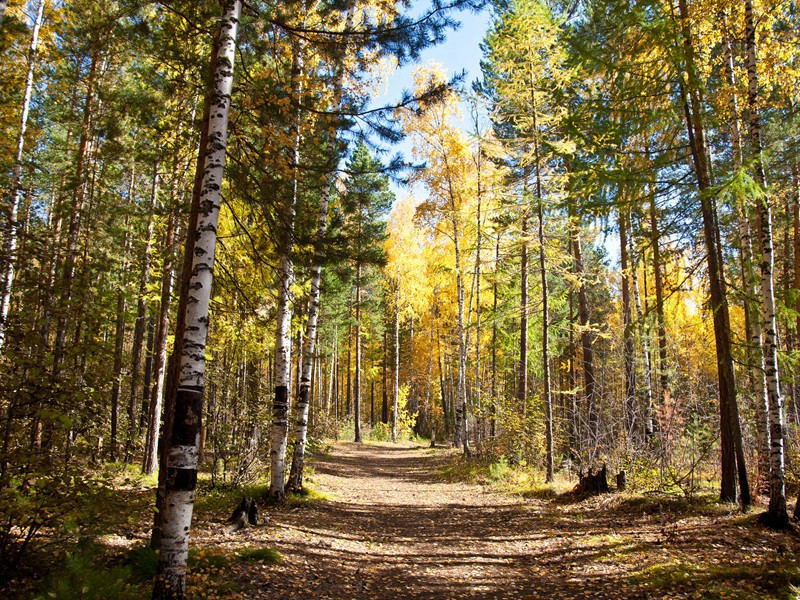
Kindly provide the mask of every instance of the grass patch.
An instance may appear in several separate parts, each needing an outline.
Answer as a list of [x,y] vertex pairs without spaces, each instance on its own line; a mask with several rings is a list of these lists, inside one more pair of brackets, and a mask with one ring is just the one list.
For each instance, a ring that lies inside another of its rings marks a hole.
[[629,578],[629,583],[642,585],[661,590],[680,588],[693,588],[702,591],[704,598],[737,598],[741,599],[770,598],[794,598],[793,593],[800,581],[800,570],[797,563],[793,561],[788,564],[745,564],[698,564],[690,565],[678,562],[663,563],[651,565]]
[[327,495],[312,488],[304,486],[299,492],[288,492],[285,497],[285,503],[288,508],[302,508],[311,506],[322,501],[329,501],[330,499]]
[[670,494],[626,494],[621,499],[618,505],[619,511],[640,514],[653,515],[666,513],[677,514],[708,515],[719,515],[728,514],[738,510],[738,506],[727,504],[718,504],[714,495],[708,495],[689,497]]
[[268,547],[247,547],[235,553],[238,559],[243,562],[262,562],[270,564],[274,564],[279,562],[283,559],[281,555],[276,549]]
[[62,567],[54,571],[33,597],[37,600],[72,600],[78,598],[85,600],[105,600],[109,598],[124,600],[134,600],[148,596],[149,584],[133,577],[133,568],[129,566],[109,566],[101,564],[97,559],[99,551],[95,545],[88,543],[80,543],[74,551],[68,554]]
[[257,482],[236,488],[216,487],[201,488],[196,495],[194,509],[197,514],[209,514],[232,513],[243,497],[251,497],[258,500],[267,495],[269,488],[269,483],[261,482]]
[[226,555],[208,550],[204,548],[190,548],[187,565],[192,572],[201,571],[220,570],[227,566],[230,560]]
[[128,554],[126,563],[131,569],[133,575],[144,580],[151,580],[157,575],[158,561],[158,554],[148,545],[143,545],[132,549]]
[[516,494],[528,499],[552,500],[561,496],[573,488],[575,483],[562,474],[556,474],[555,482],[543,483],[545,477],[543,473],[528,465],[512,465],[502,454],[499,458],[492,460],[484,458],[468,459],[462,456],[458,456],[443,467],[438,473],[441,478],[451,481],[464,481],[486,485],[507,493]]

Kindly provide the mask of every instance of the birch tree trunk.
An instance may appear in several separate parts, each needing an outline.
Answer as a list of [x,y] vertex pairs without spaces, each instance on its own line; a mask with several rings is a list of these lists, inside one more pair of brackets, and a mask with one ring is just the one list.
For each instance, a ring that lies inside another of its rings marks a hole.
[[356,282],[355,309],[355,342],[356,346],[355,351],[355,370],[354,393],[354,440],[357,444],[362,442],[361,429],[362,379],[362,355],[361,332],[361,281],[362,267],[360,263],[357,265]]
[[[299,383],[298,389],[296,433],[288,486],[290,490],[297,491],[302,490],[304,463],[308,426],[310,375],[315,353],[318,329],[318,319],[320,303],[320,288],[322,269],[323,249],[318,246],[315,250],[315,259],[311,271],[310,293],[308,303],[308,316]],[[317,227],[317,240],[324,239],[327,227],[330,197],[334,189],[336,178],[336,164],[330,167],[326,184],[322,189]],[[334,100],[336,108],[340,107],[343,82],[343,67],[339,62],[334,85]],[[335,136],[330,128],[326,141],[332,152]],[[351,8],[345,21],[345,30],[350,29],[354,12]],[[330,398],[329,393],[326,416],[329,410]]]
[[173,277],[173,249],[175,234],[175,216],[174,211],[170,213],[164,242],[165,256],[162,271],[160,304],[159,315],[153,349],[153,358],[152,377],[155,383],[153,387],[148,409],[147,428],[143,466],[143,472],[147,474],[154,474],[158,465],[157,458],[158,433],[161,420],[162,406],[167,358],[167,338],[169,331],[169,322],[171,299],[171,292]]
[[623,344],[625,379],[624,396],[625,425],[628,443],[633,444],[636,431],[636,374],[634,360],[634,348],[633,329],[630,290],[630,269],[628,247],[627,209],[620,207],[618,217],[620,245],[621,285],[623,332]]
[[389,357],[388,352],[388,323],[384,331],[383,348],[382,373],[382,397],[381,418],[381,422],[385,424],[389,423],[388,400],[387,373]]
[[197,474],[198,450],[202,419],[202,402],[205,385],[205,351],[207,336],[217,228],[225,163],[235,54],[241,6],[240,0],[226,2],[219,30],[219,48],[215,65],[208,126],[208,142],[206,154],[198,158],[204,165],[197,229],[186,236],[195,238],[191,274],[188,284],[190,296],[186,309],[182,348],[178,361],[174,422],[167,447],[165,500],[159,551],[158,573],[153,590],[153,599],[184,599],[186,594],[186,567]]
[[[6,229],[3,241],[3,257],[5,262],[0,293],[0,351],[2,351],[5,339],[7,322],[10,306],[13,280],[16,261],[17,231],[17,216],[20,199],[20,189],[25,138],[32,95],[40,29],[42,24],[46,0],[40,0],[32,30],[27,57],[27,70],[13,168],[12,179],[9,194],[8,205],[4,207],[7,212],[6,217]],[[0,24],[2,23],[3,13],[5,9],[5,1],[0,8]]]
[[392,442],[397,443],[397,422],[399,399],[399,358],[400,352],[399,329],[400,322],[399,315],[399,279],[395,283],[395,311],[394,334],[394,374],[393,406],[391,426],[391,430]]
[[[750,384],[756,416],[758,472],[757,491],[764,485],[769,485],[769,443],[768,402],[762,337],[762,327],[755,298],[759,296],[758,288],[759,282],[753,267],[753,258],[752,235],[748,211],[743,197],[736,197],[739,238],[740,264],[744,299],[745,333],[749,342],[746,353],[750,370]],[[723,64],[726,78],[730,87],[728,98],[728,107],[733,161],[735,169],[741,169],[743,164],[743,153],[740,126],[738,100],[736,92],[735,68],[732,41],[729,34],[724,13],[721,18],[725,32],[723,48],[725,57]]]
[[[309,405],[310,377],[316,345],[318,316],[320,303],[321,263],[321,249],[317,248],[315,262],[312,268],[310,293],[308,303],[308,317],[304,345],[297,404],[296,439],[293,454],[288,486],[290,490],[299,491],[302,487],[305,447],[307,438]],[[317,226],[317,233],[318,239],[322,239],[327,228],[329,198],[332,191],[335,179],[335,173],[331,173],[328,185],[324,188],[320,201],[320,211]]]
[[770,501],[765,521],[774,528],[788,528],[789,522],[785,493],[783,400],[781,393],[777,354],[777,327],[775,309],[773,272],[774,262],[771,205],[763,163],[760,130],[759,97],[756,49],[756,34],[752,0],[745,0],[745,34],[747,54],[749,131],[749,141],[756,181],[764,193],[758,202],[758,207],[761,248],[761,282],[763,333],[763,357],[769,412],[770,472]]
[[281,246],[280,254],[277,307],[276,340],[276,377],[273,402],[270,453],[270,496],[279,500],[285,496],[285,460],[288,432],[289,392],[291,384],[291,287],[294,281],[294,265],[292,256],[293,236],[299,180],[299,162],[301,135],[301,104],[304,48],[302,41],[297,41],[293,50],[291,86],[292,98],[298,101],[298,109],[294,116],[292,128],[293,145],[291,166],[293,179],[290,197],[286,199]]

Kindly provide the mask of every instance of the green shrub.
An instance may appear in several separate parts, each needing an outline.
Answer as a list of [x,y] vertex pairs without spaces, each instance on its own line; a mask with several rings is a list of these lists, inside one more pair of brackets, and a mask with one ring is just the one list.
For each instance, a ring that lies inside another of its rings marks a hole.
[[127,562],[131,569],[133,575],[146,580],[151,580],[157,575],[158,563],[158,555],[148,544],[134,548],[129,552]]
[[109,599],[132,600],[142,598],[146,593],[144,587],[131,583],[132,566],[120,566],[105,568],[96,564],[95,559],[97,551],[94,546],[84,544],[68,555],[63,568],[53,572],[39,593],[34,597],[38,600],[105,600]]

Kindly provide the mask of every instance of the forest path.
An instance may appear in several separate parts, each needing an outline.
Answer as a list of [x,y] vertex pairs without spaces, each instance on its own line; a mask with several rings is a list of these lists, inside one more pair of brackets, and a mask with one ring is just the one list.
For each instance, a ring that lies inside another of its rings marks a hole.
[[[269,510],[266,526],[240,533],[249,541],[278,548],[284,558],[278,565],[239,564],[232,573],[247,598],[360,599],[616,598],[662,598],[723,597],[708,590],[735,590],[740,598],[768,597],[748,569],[738,568],[744,556],[753,557],[753,568],[768,570],[782,538],[771,538],[735,513],[699,516],[619,510],[619,502],[608,496],[571,504],[532,500],[495,492],[484,486],[443,480],[439,471],[454,456],[451,451],[408,445],[339,443],[329,453],[314,460],[313,486],[331,498],[301,508]],[[732,571],[705,570],[703,565],[719,565]]]

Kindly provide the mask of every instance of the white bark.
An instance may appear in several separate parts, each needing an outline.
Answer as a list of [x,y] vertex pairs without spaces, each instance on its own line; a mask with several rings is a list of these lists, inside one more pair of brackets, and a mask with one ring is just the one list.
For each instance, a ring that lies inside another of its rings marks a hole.
[[[288,432],[289,394],[291,383],[291,287],[294,281],[294,266],[292,256],[292,240],[295,217],[299,178],[299,162],[301,135],[301,111],[298,107],[292,127],[294,144],[291,166],[293,174],[292,190],[285,207],[283,240],[279,268],[276,334],[276,378],[273,405],[270,453],[270,495],[279,499],[283,498],[285,491],[285,460]],[[292,76],[292,97],[298,101],[299,108],[302,91],[303,53],[303,43],[298,41],[293,53]]]
[[765,193],[759,202],[761,249],[761,282],[763,329],[763,359],[769,411],[770,455],[770,501],[768,515],[772,525],[779,527],[788,527],[788,517],[785,494],[783,400],[781,396],[777,354],[777,328],[775,310],[773,272],[774,260],[770,198],[766,190],[767,184],[763,166],[758,101],[758,85],[754,19],[752,0],[745,0],[745,12],[748,84],[749,133],[751,150],[754,159],[755,179]]
[[395,283],[396,287],[395,294],[395,321],[394,334],[395,338],[394,367],[394,384],[393,407],[391,427],[392,431],[392,442],[397,442],[397,416],[399,404],[399,356],[400,352],[399,339],[399,327],[400,323],[399,314],[399,302],[400,298],[399,289],[399,278]]
[[[0,292],[0,351],[4,345],[7,321],[10,305],[16,257],[17,235],[17,223],[24,145],[33,87],[36,58],[39,41],[39,34],[43,20],[44,11],[46,0],[40,0],[32,29],[27,59],[27,72],[20,119],[9,199],[5,236],[3,242],[3,257],[6,262]],[[1,24],[6,4],[4,0],[0,5],[0,22]]]
[[213,90],[209,100],[211,106],[208,125],[208,148],[205,156],[200,158],[204,163],[197,229],[189,234],[196,236],[189,286],[190,293],[186,307],[186,325],[183,337],[183,348],[178,360],[178,384],[173,429],[167,453],[167,484],[158,574],[153,596],[157,598],[184,598],[186,591],[186,566],[197,473],[198,452],[202,413],[202,396],[205,385],[205,353],[209,321],[209,308],[226,151],[236,45],[241,7],[241,0],[232,0],[226,4],[220,26],[219,50],[214,71]]
[[[768,402],[762,339],[762,328],[755,299],[758,295],[758,281],[753,268],[753,258],[752,235],[746,206],[743,198],[737,197],[737,209],[742,286],[745,291],[744,305],[746,332],[749,343],[747,353],[753,387],[753,398],[756,414],[758,473],[759,478],[757,489],[763,485],[769,473],[769,443]],[[741,169],[743,162],[738,100],[736,91],[735,66],[731,39],[726,33],[723,47],[725,55],[724,68],[726,77],[730,86],[728,105],[733,161],[735,169]],[[721,20],[727,30],[727,24],[723,13]]]

